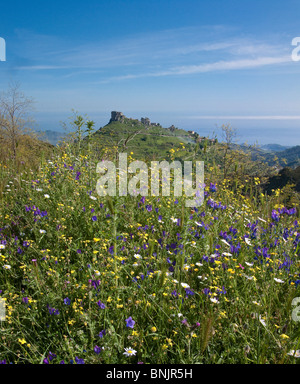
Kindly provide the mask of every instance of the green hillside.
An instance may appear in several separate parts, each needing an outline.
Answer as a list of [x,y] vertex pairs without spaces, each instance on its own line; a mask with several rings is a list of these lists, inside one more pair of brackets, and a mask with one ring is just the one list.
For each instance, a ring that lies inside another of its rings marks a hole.
[[284,146],[279,144],[265,144],[267,145],[262,145],[260,148],[266,151],[271,152],[278,152],[283,151],[292,147],[288,146]]
[[[288,167],[295,168],[299,166],[300,164],[300,146],[298,145],[287,149],[275,152],[268,152],[264,153],[264,151],[259,152],[259,156],[263,157],[265,162],[270,166]],[[257,159],[257,153],[253,153],[253,159]]]
[[286,167],[280,170],[276,176],[270,177],[267,185],[266,190],[269,194],[274,190],[278,189],[278,188],[282,189],[285,186],[289,184],[295,186],[295,190],[300,193],[300,165],[298,168],[292,169],[288,167]]
[[92,140],[94,147],[100,149],[108,147],[120,152],[134,152],[136,158],[151,159],[157,159],[168,158],[172,149],[177,149],[187,145],[196,144],[196,138],[190,133],[182,129],[178,129],[173,126],[169,128],[164,128],[160,125],[147,125],[138,120],[124,117],[121,121],[111,121],[93,134]]

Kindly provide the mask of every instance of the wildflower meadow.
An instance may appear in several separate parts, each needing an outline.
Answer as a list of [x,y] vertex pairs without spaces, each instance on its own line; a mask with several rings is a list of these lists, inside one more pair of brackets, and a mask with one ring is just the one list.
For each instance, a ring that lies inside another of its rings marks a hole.
[[66,148],[43,160],[37,170],[22,169],[17,175],[12,168],[0,164],[0,177],[3,187],[0,209],[0,297],[4,311],[0,324],[1,328],[0,363],[5,364],[258,364],[297,364],[300,356],[299,321],[297,299],[300,295],[300,236],[298,207],[287,207],[280,203],[280,193],[270,196],[257,192],[245,193],[245,185],[238,185],[234,191],[226,179],[213,180],[213,169],[206,168],[204,198],[202,206],[191,208],[185,206],[185,196],[99,196],[96,191],[97,174],[96,170],[97,162],[90,152],[73,153]]

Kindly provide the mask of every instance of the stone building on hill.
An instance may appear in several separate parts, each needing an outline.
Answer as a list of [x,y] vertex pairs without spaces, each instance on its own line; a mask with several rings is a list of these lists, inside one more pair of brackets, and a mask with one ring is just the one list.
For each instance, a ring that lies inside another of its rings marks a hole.
[[[126,116],[121,112],[116,111],[112,111],[111,114],[111,118],[109,122],[109,123],[114,122],[124,122],[125,119],[135,121],[139,121],[131,118],[126,118]],[[142,117],[140,121],[140,123],[147,127],[156,126],[160,126],[160,124],[158,123],[151,123],[150,119],[147,117]]]

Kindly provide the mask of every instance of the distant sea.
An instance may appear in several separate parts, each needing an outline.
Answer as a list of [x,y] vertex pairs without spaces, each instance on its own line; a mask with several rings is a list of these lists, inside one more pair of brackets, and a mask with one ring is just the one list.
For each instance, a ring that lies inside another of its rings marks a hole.
[[256,144],[260,145],[271,144],[279,144],[285,146],[293,146],[300,145],[300,120],[289,120],[245,119],[215,119],[199,119],[201,118],[194,119],[191,117],[187,117],[179,120],[178,125],[180,124],[182,128],[189,130],[193,130],[201,135],[206,136],[216,135],[218,139],[222,139],[221,128],[222,124],[230,124],[230,126],[236,129],[236,142],[241,144],[246,142],[251,145]]
[[[270,144],[279,144],[285,146],[293,146],[300,145],[300,120],[285,119],[232,119],[224,117],[220,118],[210,118],[192,117],[196,114],[187,115],[179,115],[172,113],[168,114],[164,113],[150,112],[129,112],[120,110],[127,117],[131,117],[138,120],[142,117],[149,117],[152,122],[160,123],[165,128],[174,125],[178,128],[195,131],[201,136],[216,137],[222,141],[221,129],[220,128],[222,124],[229,124],[236,129],[236,135],[235,142],[261,145]],[[37,113],[35,119],[37,124],[36,128],[43,131],[48,130],[63,132],[61,122],[68,122],[72,113]],[[98,129],[109,122],[111,111],[100,113],[87,113],[88,118],[95,121],[95,129]]]

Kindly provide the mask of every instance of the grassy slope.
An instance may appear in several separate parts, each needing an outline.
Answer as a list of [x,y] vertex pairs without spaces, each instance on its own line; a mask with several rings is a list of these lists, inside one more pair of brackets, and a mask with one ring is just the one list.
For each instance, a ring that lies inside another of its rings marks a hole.
[[[297,363],[297,359],[288,355],[289,351],[299,349],[299,330],[297,322],[292,320],[292,298],[299,296],[299,236],[295,214],[274,211],[276,200],[261,196],[261,204],[255,206],[254,195],[247,199],[240,192],[235,194],[223,184],[218,185],[215,192],[207,188],[205,202],[197,211],[186,209],[184,199],[147,197],[145,202],[131,196],[113,198],[113,208],[95,192],[96,174],[92,159],[81,156],[64,154],[43,165],[31,183],[22,185],[22,189],[5,194],[5,203],[1,207],[0,241],[2,248],[0,275],[1,298],[6,299],[6,321],[1,324],[3,341],[0,347],[0,360],[14,363],[67,362],[84,360],[86,364],[167,363],[261,363]],[[132,348],[138,353],[129,357],[124,356],[124,348]],[[127,327],[127,321],[131,316],[134,322],[133,328]]]
[[[143,126],[138,120],[125,119],[124,123],[118,122],[112,122],[97,131],[93,136],[93,140],[99,147],[112,146],[119,144],[119,150],[130,153],[130,152],[134,152],[136,158],[154,159],[155,158],[166,158],[170,149],[181,146],[180,144],[194,143],[194,141],[189,135],[187,131],[180,129],[175,129],[173,132],[167,128],[164,128],[160,126],[150,127]],[[125,145],[126,138],[129,138],[128,142]],[[130,139],[133,135],[134,137]]]
[[[209,181],[214,182],[221,177],[218,161],[205,175],[207,187],[204,205],[195,211],[186,208],[184,199],[147,197],[144,203],[137,197],[114,197],[113,206],[96,194],[95,187],[98,176],[95,172],[97,159],[78,154],[60,153],[50,162],[44,162],[37,172],[28,174],[29,181],[20,183],[14,177],[14,170],[1,166],[0,172],[11,184],[4,195],[0,210],[0,240],[1,248],[0,281],[1,298],[6,299],[7,319],[1,325],[3,341],[0,347],[0,360],[14,363],[67,362],[84,360],[86,364],[112,363],[221,363],[298,363],[288,352],[299,349],[299,324],[291,318],[293,308],[290,301],[299,294],[299,214],[279,212],[281,196],[263,196],[253,192],[247,198],[243,195],[244,187],[240,186],[235,192],[225,183],[218,183],[215,192],[209,188]],[[134,157],[143,156],[147,150],[162,157],[171,149],[189,140],[187,132],[180,130],[172,132],[160,127],[146,129],[137,123],[125,120],[125,124],[111,123],[95,133],[94,138],[103,146],[141,128],[142,132],[131,141],[126,150],[134,152]],[[202,156],[207,156],[207,160],[217,157],[218,147],[223,154],[222,146],[210,146]],[[30,141],[25,147],[27,156],[34,153],[39,156],[42,149]],[[136,356],[124,357],[124,349],[130,347],[137,351]],[[131,316],[135,323],[133,329],[125,325]],[[98,355],[96,346],[103,348]]]
[[18,140],[17,155],[14,161],[11,154],[9,142],[3,139],[1,142],[0,157],[0,163],[2,167],[0,169],[0,194],[2,194],[4,187],[8,180],[3,170],[4,168],[12,169],[14,173],[14,176],[18,175],[24,177],[23,172],[31,172],[39,167],[42,158],[46,159],[50,158],[53,153],[54,146],[49,143],[42,141],[37,138],[33,137],[29,135],[21,135]]

